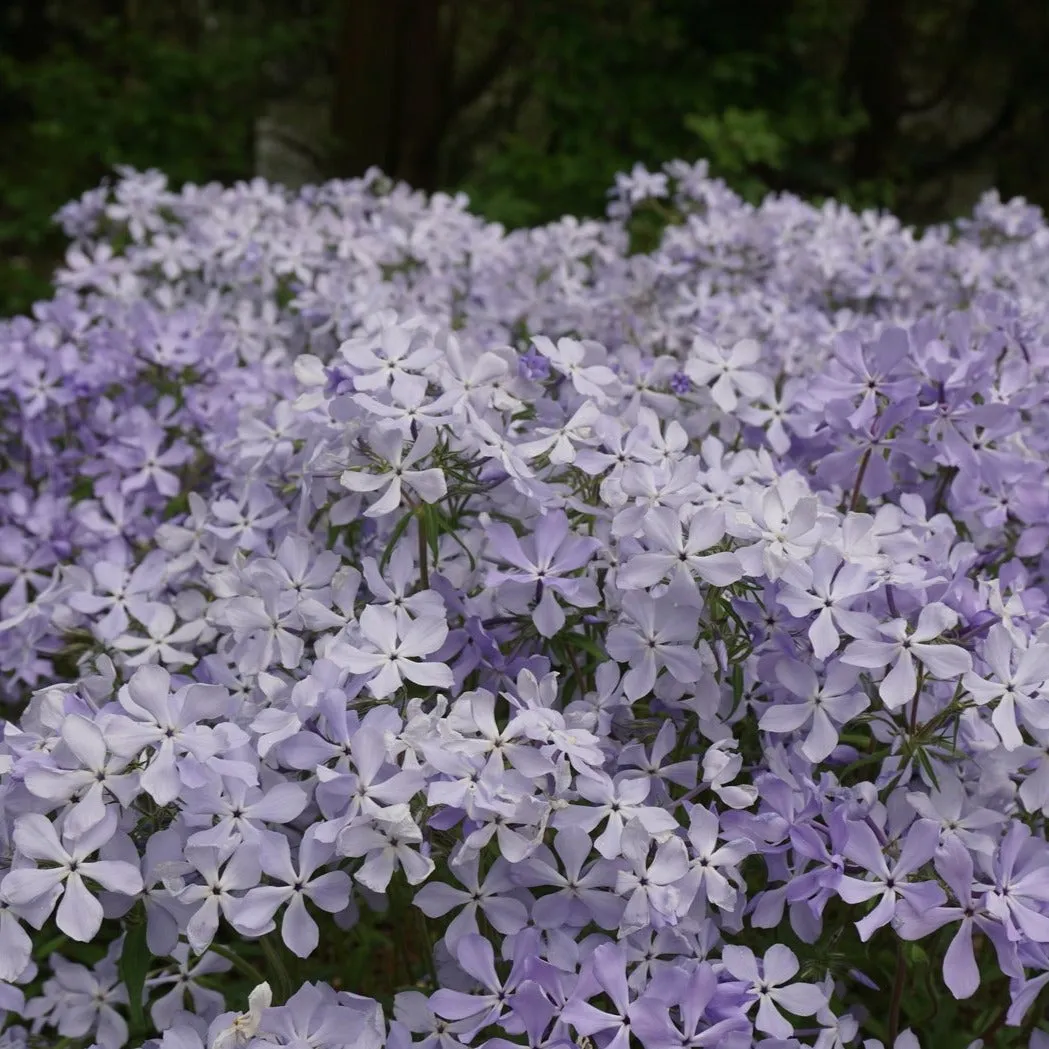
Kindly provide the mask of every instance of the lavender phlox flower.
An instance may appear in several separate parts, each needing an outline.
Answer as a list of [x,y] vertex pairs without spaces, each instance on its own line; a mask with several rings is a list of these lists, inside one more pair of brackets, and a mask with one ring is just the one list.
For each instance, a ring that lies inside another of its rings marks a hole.
[[559,425],[548,424],[536,427],[534,432],[539,436],[517,445],[514,452],[525,462],[546,455],[551,463],[558,466],[566,466],[574,463],[578,445],[585,448],[592,441],[596,422],[602,417],[600,409],[592,400],[586,400]]
[[989,914],[983,901],[983,894],[975,892],[973,861],[968,849],[958,839],[947,843],[937,854],[934,861],[937,873],[946,883],[957,903],[950,906],[938,906],[920,910],[905,900],[897,912],[896,931],[905,940],[921,939],[947,924],[961,921],[943,958],[942,971],[944,982],[956,999],[970,998],[980,986],[980,975],[974,954],[973,935],[975,930],[988,937],[1000,953],[1007,952],[1009,946],[1004,928]]
[[824,547],[819,550],[810,563],[812,579],[808,587],[802,588],[785,582],[776,597],[792,614],[800,618],[816,613],[807,633],[817,659],[824,660],[838,649],[841,639],[840,631],[852,638],[871,636],[878,623],[869,614],[850,607],[875,587],[870,574],[862,565],[846,563],[832,549]]
[[218,498],[211,507],[211,516],[218,522],[208,524],[208,530],[220,538],[234,540],[239,550],[254,551],[260,549],[269,530],[288,515],[288,510],[276,502],[268,488],[260,483],[248,483],[238,498]]
[[185,835],[178,829],[170,827],[151,834],[145,846],[142,866],[144,889],[140,897],[145,910],[147,946],[155,957],[165,957],[174,953],[179,942],[180,929],[184,928],[192,911],[187,905],[180,902],[168,884],[181,888],[178,878],[192,871],[192,867],[184,857]]
[[445,604],[439,593],[432,589],[410,591],[417,580],[417,565],[414,557],[406,545],[401,544],[396,547],[386,567],[384,578],[375,559],[370,557],[362,559],[361,570],[375,605],[392,609],[398,614],[399,621],[406,626],[412,618],[445,616]]
[[422,831],[410,816],[394,812],[388,820],[377,816],[369,821],[359,819],[347,825],[340,831],[336,840],[337,855],[363,859],[361,865],[354,870],[353,877],[367,888],[380,893],[385,892],[396,869],[402,869],[409,884],[416,885],[426,880],[435,868],[434,862],[418,848],[423,842]]
[[337,571],[343,567],[342,559],[335,551],[325,550],[317,552],[306,537],[299,535],[287,535],[281,541],[273,558],[260,558],[253,563],[254,571],[263,571],[272,576],[279,584],[282,605],[286,603],[296,610],[301,612],[308,602],[318,602],[323,605],[330,603],[330,596]]
[[165,450],[161,450],[167,439],[167,433],[142,409],[136,409],[127,420],[129,433],[119,442],[112,445],[107,451],[107,458],[114,462],[126,472],[120,483],[120,489],[125,495],[153,485],[158,493],[168,498],[176,496],[181,488],[181,481],[174,469],[183,466],[193,458],[195,450],[184,440],[175,438]]
[[[575,1029],[577,1036],[588,1037],[599,1033],[607,1037],[606,1049],[628,1049],[634,1017],[643,1007],[632,1002],[627,982],[624,952],[618,944],[603,944],[595,949],[572,995],[561,1011],[561,1019]],[[604,994],[607,998],[613,1011],[605,1011],[591,1004],[588,999]]]
[[[103,907],[85,885],[85,878],[110,891],[133,897],[142,891],[143,883],[139,868],[124,861],[87,859],[111,840],[117,829],[118,817],[114,808],[108,808],[102,819],[75,837],[70,836],[63,826],[56,827],[44,816],[33,813],[17,817],[13,834],[17,865],[6,873],[0,885],[0,894],[14,908],[27,907],[41,900],[41,909],[34,908],[26,915],[44,920],[57,903],[56,923],[61,931],[74,940],[87,943],[95,937],[103,921]],[[41,862],[53,864],[47,867],[35,866]]]
[[662,723],[651,746],[647,748],[639,741],[627,742],[618,754],[618,763],[621,769],[637,768],[656,781],[664,781],[664,785],[674,784],[689,790],[695,787],[698,776],[698,762],[696,758],[666,761],[677,757],[678,734],[673,722],[668,720]]
[[[821,917],[827,903],[837,895],[846,864],[845,851],[849,838],[850,829],[844,808],[836,805],[826,817],[825,828],[818,823],[798,823],[790,829],[790,836],[796,859],[802,864],[785,887],[784,898],[791,905],[804,904],[817,919]],[[793,926],[795,912],[792,905],[791,917]]]
[[688,503],[702,503],[703,490],[699,476],[699,464],[695,456],[654,464],[640,462],[627,464],[618,483],[628,503],[615,513],[612,526],[612,535],[618,539],[641,534],[648,515],[657,508],[664,507],[679,511]]
[[445,930],[444,941],[451,951],[464,935],[479,934],[478,911],[482,914],[497,932],[505,936],[518,932],[528,924],[529,912],[524,903],[513,895],[517,882],[511,875],[510,865],[499,856],[482,879],[477,855],[461,863],[451,862],[449,868],[464,890],[439,881],[430,881],[419,889],[412,902],[429,918],[438,918],[457,908],[461,908]]
[[869,914],[855,923],[861,939],[867,942],[876,930],[889,923],[897,912],[901,900],[905,900],[915,910],[920,912],[943,904],[946,898],[938,884],[932,880],[912,881],[907,879],[932,859],[939,841],[939,828],[935,823],[920,819],[913,823],[901,841],[898,858],[887,857],[884,846],[867,823],[851,824],[845,852],[847,859],[873,876],[868,879],[847,874],[842,877],[837,889],[838,895],[849,904],[857,904],[880,896],[876,906]]
[[891,641],[853,640],[841,655],[842,663],[873,670],[892,665],[879,684],[879,694],[889,710],[896,710],[916,698],[918,683],[915,659],[922,665],[924,672],[937,679],[952,680],[972,670],[972,660],[968,652],[955,644],[934,642],[957,624],[958,614],[942,603],[932,602],[922,608],[915,626],[911,628],[905,619],[900,618],[879,626],[879,631]]
[[682,458],[689,449],[689,436],[679,420],[661,415],[652,406],[641,406],[637,412],[637,428],[643,431],[650,445],[657,464],[667,465]]
[[678,828],[678,822],[665,808],[644,804],[651,790],[651,784],[647,777],[641,778],[629,773],[621,773],[612,778],[603,773],[576,777],[575,789],[583,801],[577,804],[571,803],[557,810],[550,821],[555,829],[578,827],[590,834],[604,821],[606,826],[594,843],[598,852],[607,859],[616,859],[621,853],[621,838],[626,822],[637,819],[649,835],[659,838],[664,837]]
[[978,857],[988,880],[979,882],[975,887],[986,893],[984,905],[989,913],[1003,924],[1009,942],[1019,943],[1026,939],[1043,944],[1049,944],[1049,916],[1046,912],[1049,901],[1049,852],[1044,839],[1034,836],[1026,825],[1013,819],[993,858]]
[[535,954],[534,936],[520,939],[511,970],[505,981],[498,976],[495,966],[495,955],[491,943],[480,935],[469,933],[458,940],[455,949],[455,958],[462,970],[476,981],[481,990],[473,994],[445,988],[438,989],[430,997],[429,1005],[437,1015],[452,1021],[471,1021],[471,1034],[498,1021],[506,1012],[511,994],[526,977]]
[[489,406],[504,408],[514,407],[519,403],[507,388],[511,372],[512,357],[509,348],[464,351],[462,341],[450,332],[438,335],[438,344],[442,356],[437,364],[443,395],[454,411],[472,418],[484,413]]
[[187,789],[184,795],[187,807],[186,823],[190,828],[204,825],[207,829],[196,831],[189,837],[188,844],[224,846],[256,841],[269,824],[288,824],[302,813],[309,801],[309,794],[297,782],[277,781],[266,789],[248,785],[241,779],[223,779],[220,788]]
[[[752,1044],[752,1026],[739,1007],[743,1003],[728,993],[725,984],[720,983],[712,965],[704,960],[689,972],[676,968],[671,971],[674,979],[655,980],[636,1001],[631,1012],[632,1032],[646,1049],[705,1049],[708,1045],[730,1049]],[[722,1018],[718,1012],[729,1012],[729,1003],[736,1006],[735,1014]],[[675,1007],[678,1011],[678,1018],[671,1012]]]
[[569,927],[580,928],[592,922],[605,929],[616,929],[623,915],[624,901],[611,891],[616,885],[618,870],[616,865],[594,855],[593,843],[588,833],[579,827],[567,827],[556,832],[551,850],[543,846],[511,874],[511,882],[533,888],[543,886],[555,889],[537,899],[531,909],[531,916],[540,929]]
[[127,564],[128,555],[120,544],[112,544],[110,548],[114,559],[96,561],[91,571],[96,591],[76,590],[67,597],[69,604],[78,611],[95,616],[106,613],[94,622],[94,629],[102,639],[110,640],[126,632],[130,624],[129,614],[144,622],[148,617],[152,598],[164,577],[167,559],[161,551],[155,551],[132,569]]
[[[791,436],[785,423],[791,419],[791,411],[798,402],[802,384],[798,379],[787,379],[780,388],[768,385],[763,393],[749,403],[739,404],[737,414],[743,422],[763,428],[769,447],[778,455],[787,455],[791,446]],[[688,393],[687,385],[681,392]]]
[[[471,1018],[451,1022],[438,1017],[431,1008],[427,996],[419,991],[400,991],[394,998],[394,1020],[391,1024],[390,1037],[387,1044],[392,1049],[463,1049],[465,1043],[456,1039],[457,1034],[467,1038],[475,1027]],[[404,1033],[404,1040],[400,1042],[398,1024]],[[413,1040],[410,1034],[424,1036]]]
[[[723,911],[731,911],[736,905],[737,893],[746,889],[737,865],[754,850],[751,842],[741,838],[726,840],[721,831],[717,812],[699,805],[692,805],[689,810],[689,827],[687,833],[689,865],[689,878],[694,884],[694,889],[690,886],[689,893],[710,902]],[[724,844],[717,844],[720,838]]]
[[796,955],[785,946],[775,945],[769,948],[760,961],[749,948],[730,944],[722,947],[721,962],[725,970],[736,979],[748,985],[748,990],[758,1005],[754,1026],[758,1030],[779,1038],[789,1038],[793,1033],[793,1026],[782,1013],[781,1008],[796,1016],[812,1016],[827,1004],[826,992],[814,983],[790,982],[801,968]]
[[381,1006],[372,999],[345,991],[337,992],[325,983],[305,983],[282,1006],[270,1006],[262,1012],[261,1032],[263,1045],[318,1046],[334,1049],[381,1049],[385,1041],[386,1027]]
[[439,353],[433,342],[432,335],[423,328],[398,325],[391,325],[384,328],[377,337],[368,335],[348,340],[339,347],[339,356],[354,369],[355,390],[369,392],[389,389],[395,396],[410,396],[426,391],[427,381],[422,373],[439,359]]
[[107,804],[116,799],[122,807],[128,807],[138,792],[138,777],[136,773],[126,771],[131,758],[110,753],[103,735],[97,725],[82,715],[72,714],[63,719],[60,731],[63,746],[52,753],[53,764],[38,764],[26,769],[24,776],[25,785],[32,794],[51,803],[51,808],[67,802],[63,825],[66,832],[74,838],[95,826],[105,818]]
[[660,454],[652,447],[652,439],[647,427],[642,425],[630,426],[617,417],[603,415],[594,422],[594,433],[601,440],[597,448],[584,447],[577,450],[573,465],[592,476],[603,476],[602,487],[603,493],[609,480],[617,480],[628,463],[637,462],[656,463]]
[[735,552],[747,575],[758,577],[765,575],[771,580],[782,580],[801,589],[808,588],[813,573],[808,562],[825,537],[826,523],[821,518],[817,499],[798,485],[781,482],[764,490],[750,489],[745,495],[745,508],[726,515],[727,533],[745,542]]
[[[535,336],[532,340],[534,346],[552,365],[559,372],[570,380],[577,393],[599,405],[609,402],[617,393],[618,383],[616,375],[606,364],[599,362],[604,353],[604,348],[591,341],[580,341],[569,338],[560,338],[556,344],[544,336]],[[598,363],[587,363],[588,357],[592,362],[597,357]]]
[[859,670],[841,662],[833,661],[819,675],[810,667],[795,659],[776,661],[775,673],[780,684],[804,702],[798,703],[773,702],[761,716],[758,727],[764,731],[776,733],[797,732],[810,725],[807,736],[799,745],[800,752],[816,765],[827,758],[838,744],[840,728],[865,710],[871,704],[868,698],[858,687]]
[[377,473],[354,468],[344,470],[340,477],[340,485],[352,492],[375,492],[384,488],[383,494],[363,512],[368,518],[381,518],[397,510],[404,499],[404,490],[408,489],[425,503],[435,503],[447,495],[447,483],[442,469],[435,467],[419,469],[418,465],[430,456],[439,441],[439,431],[433,426],[419,427],[418,435],[406,450],[404,435],[395,430],[376,430],[368,436],[368,450]]
[[616,174],[613,188],[608,191],[610,197],[623,201],[633,207],[647,199],[666,198],[669,194],[668,175],[663,171],[651,171],[639,162],[634,165],[629,173],[621,172]]
[[990,669],[992,677],[984,677],[970,670],[962,679],[964,687],[979,706],[994,704],[991,720],[1007,750],[1015,750],[1025,743],[1019,726],[1023,724],[1040,729],[1049,729],[1049,706],[1044,695],[1045,684],[1049,677],[1049,645],[1038,643],[1027,644],[1014,636],[1003,624],[992,626],[979,650],[980,656]]
[[661,670],[665,668],[674,679],[684,684],[691,684],[701,680],[709,671],[695,645],[698,634],[698,611],[682,607],[667,597],[656,599],[643,592],[628,592],[623,598],[620,621],[609,629],[605,643],[609,655],[620,663],[631,664],[623,679],[623,690],[629,700],[634,701],[651,693]]
[[444,617],[428,616],[413,620],[402,628],[396,613],[387,607],[372,605],[364,609],[359,620],[360,640],[342,642],[328,649],[327,658],[355,674],[369,675],[368,690],[379,700],[401,688],[405,680],[426,687],[449,688],[452,683],[452,673],[445,664],[427,661],[423,658],[438,651],[447,637],[448,625]]
[[158,1030],[171,1028],[177,1015],[183,1010],[187,994],[192,1003],[194,1013],[208,1022],[225,1009],[224,995],[199,981],[227,973],[232,967],[232,963],[212,951],[197,957],[192,956],[187,943],[178,943],[170,954],[175,963],[174,971],[148,978],[145,984],[147,991],[163,990],[163,993],[150,1004],[150,1016]]
[[741,399],[752,400],[765,396],[771,384],[770,378],[753,369],[762,356],[759,344],[751,339],[740,340],[729,350],[724,349],[702,334],[696,334],[692,341],[684,367],[686,376],[698,386],[705,386],[713,380],[709,390],[715,403],[723,412],[735,412]]
[[47,1025],[54,1027],[61,1038],[83,1038],[93,1036],[97,1045],[104,1049],[117,1049],[127,1043],[129,1027],[121,1014],[128,1004],[127,990],[119,976],[115,959],[111,955],[92,968],[72,962],[55,953],[48,960],[53,976],[44,983],[43,999],[53,1001],[53,1007],[46,1017]]
[[195,642],[207,628],[204,619],[197,619],[177,625],[176,611],[168,605],[155,604],[141,615],[148,636],[142,637],[136,634],[124,633],[112,639],[112,647],[123,653],[135,653],[123,657],[122,662],[125,666],[132,667],[154,662],[161,662],[169,666],[183,666],[195,663],[197,658],[191,650],[177,647]]
[[29,588],[39,592],[48,586],[49,574],[55,563],[55,553],[48,544],[32,544],[21,529],[4,524],[0,529],[0,586],[6,587],[6,591],[0,599],[0,619],[5,619],[14,615],[25,607],[29,600]]
[[[1041,993],[1049,983],[1049,960],[1046,956],[1045,948],[1040,946],[1037,953],[1037,963],[1040,970],[1039,974],[1028,979],[1020,978],[1011,989],[1012,1001],[1006,1016],[1006,1024],[1010,1026],[1019,1026],[1024,1024],[1029,1012]],[[1049,1044],[1049,1034],[1035,1027],[1029,1045],[1030,1049],[1045,1049]]]
[[522,542],[508,524],[497,520],[486,528],[489,553],[493,558],[511,565],[513,569],[489,568],[488,579],[489,584],[517,584],[535,595],[536,607],[531,614],[537,630],[545,637],[553,637],[565,624],[565,615],[557,597],[576,607],[589,607],[598,603],[600,596],[595,583],[590,578],[573,574],[586,567],[599,547],[597,539],[576,535],[564,511],[554,510],[542,516],[537,523],[533,536]]
[[735,554],[727,551],[711,552],[725,537],[724,514],[719,510],[698,509],[683,522],[680,513],[667,507],[656,507],[645,517],[643,528],[648,543],[646,551],[635,555],[621,565],[617,575],[617,584],[622,589],[650,588],[669,578],[669,590],[680,602],[702,607],[702,596],[697,585],[699,581],[720,587],[728,586],[743,577],[743,570]]
[[[554,772],[554,763],[530,742],[535,738],[536,712],[527,710],[511,717],[504,727],[500,727],[495,717],[496,697],[485,689],[465,693],[451,706],[447,724],[465,737],[461,744],[463,751],[483,756],[502,773],[507,763],[528,778],[538,778]],[[542,731],[540,738],[548,733]]]
[[833,398],[847,401],[853,408],[848,421],[855,426],[864,426],[873,419],[882,403],[895,401],[905,396],[916,384],[909,362],[910,342],[907,331],[898,327],[886,327],[873,341],[865,343],[858,333],[848,332],[837,335],[828,371],[820,384]]
[[921,818],[939,823],[941,827],[939,852],[956,841],[971,852],[992,856],[996,848],[997,832],[1008,822],[1005,816],[986,807],[974,805],[964,783],[955,775],[945,770],[938,775],[937,785],[927,792],[915,791],[906,794],[906,800]]
[[112,752],[123,757],[136,757],[149,748],[153,751],[150,762],[140,775],[140,786],[160,805],[168,804],[177,798],[182,788],[179,757],[187,754],[200,762],[213,761],[222,748],[221,736],[198,722],[223,717],[229,710],[229,693],[221,686],[190,684],[171,692],[171,678],[167,671],[155,665],[147,665],[136,670],[127,684],[120,689],[117,700],[123,712],[102,715],[98,723],[105,741]]
[[237,931],[257,936],[272,927],[275,913],[284,906],[281,930],[282,940],[297,957],[306,958],[316,950],[320,936],[319,928],[306,907],[307,899],[323,911],[338,913],[348,907],[351,891],[351,879],[345,871],[333,870],[317,875],[316,871],[334,857],[334,847],[318,842],[315,827],[307,829],[299,844],[297,862],[293,862],[288,838],[277,832],[264,832],[259,839],[259,860],[263,872],[277,884],[255,886],[229,907],[228,918]]
[[254,842],[235,845],[188,845],[185,850],[186,859],[202,880],[187,885],[184,878],[177,875],[169,879],[169,889],[180,903],[195,908],[185,930],[189,945],[195,954],[202,955],[215,939],[222,916],[232,923],[239,897],[233,894],[244,892],[257,886],[261,878],[258,844]]
[[476,817],[465,829],[467,833],[463,840],[463,851],[459,854],[463,859],[476,854],[494,839],[502,855],[512,863],[520,863],[535,852],[541,843],[552,812],[551,801],[525,791],[534,789],[533,784],[512,770],[506,770],[500,781],[487,784],[485,796],[475,795]]

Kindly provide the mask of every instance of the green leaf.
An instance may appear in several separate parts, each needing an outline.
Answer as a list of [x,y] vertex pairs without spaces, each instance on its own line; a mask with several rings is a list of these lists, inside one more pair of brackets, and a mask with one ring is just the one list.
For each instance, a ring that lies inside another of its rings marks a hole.
[[380,570],[384,570],[391,558],[397,543],[404,534],[408,526],[412,519],[412,515],[408,514],[401,518],[393,529],[382,556],[379,564]]
[[143,1003],[145,980],[152,956],[147,943],[147,925],[142,914],[138,914],[139,921],[130,924],[126,932],[122,951],[118,966],[119,975],[127,989],[131,1025],[134,1030],[143,1030],[145,1026]]
[[590,638],[579,632],[573,632],[563,636],[564,643],[583,650],[600,661],[604,661],[608,658],[606,653]]

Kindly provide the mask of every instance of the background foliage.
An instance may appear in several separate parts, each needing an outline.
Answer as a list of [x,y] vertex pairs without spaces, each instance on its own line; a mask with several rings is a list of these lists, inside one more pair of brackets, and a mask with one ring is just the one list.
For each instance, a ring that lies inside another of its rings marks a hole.
[[267,176],[293,182],[359,174],[374,163],[422,188],[464,189],[481,212],[511,225],[600,212],[614,172],[675,157],[711,159],[713,170],[750,197],[775,189],[893,208],[906,219],[924,223],[959,213],[989,185],[1042,203],[1049,194],[1049,146],[1045,132],[1049,85],[1040,68],[1049,34],[1049,6],[1024,0],[753,0],[731,5],[712,0],[217,0],[5,0],[0,18],[0,312],[23,310],[47,291],[50,269],[65,247],[50,218],[61,204],[103,179],[116,163],[163,170],[175,184]]

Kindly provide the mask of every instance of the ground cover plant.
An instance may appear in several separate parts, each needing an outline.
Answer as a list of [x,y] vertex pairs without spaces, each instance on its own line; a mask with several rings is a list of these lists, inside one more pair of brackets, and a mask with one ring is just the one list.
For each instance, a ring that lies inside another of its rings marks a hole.
[[53,299],[0,326],[0,668],[6,715],[0,748],[0,1047],[565,1048],[1049,1046],[1049,618],[1045,553],[1049,527],[1049,230],[1037,209],[987,196],[970,219],[916,233],[887,216],[774,196],[752,207],[693,164],[619,177],[605,219],[508,232],[466,212],[464,199],[418,194],[379,175],[288,192],[263,182],[168,189],[160,173],[129,171],[60,212],[72,244]]

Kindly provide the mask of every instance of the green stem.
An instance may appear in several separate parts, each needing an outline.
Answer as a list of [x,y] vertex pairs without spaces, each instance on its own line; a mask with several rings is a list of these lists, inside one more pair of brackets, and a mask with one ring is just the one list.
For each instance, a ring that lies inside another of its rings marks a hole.
[[1001,1010],[995,1019],[977,1038],[983,1041],[985,1047],[992,1047],[996,1044],[998,1031],[1004,1024],[1008,1014],[1009,1006],[1007,1003]]
[[858,471],[854,487],[849,504],[849,511],[856,511],[860,501],[862,484],[872,453],[873,448],[869,446],[864,452],[859,464]]
[[887,1045],[891,1047],[895,1044],[899,1030],[903,991],[906,980],[906,961],[903,948],[904,944],[902,940],[897,944],[896,967],[889,1012]]
[[420,577],[420,581],[422,589],[429,589],[428,551],[427,536],[425,527],[423,523],[423,516],[421,513],[416,516],[417,524],[419,555]]
[[266,959],[268,966],[274,970],[277,984],[276,1004],[281,1005],[290,998],[293,992],[291,979],[280,952],[269,936],[264,936],[259,941]]
[[909,722],[909,730],[912,737],[917,733],[918,725],[918,720],[919,704],[924,682],[924,669],[918,673],[916,690],[912,700]]
[[208,948],[208,950],[221,956],[228,960],[247,977],[253,982],[253,987],[268,982],[260,970],[225,946],[213,943]]

